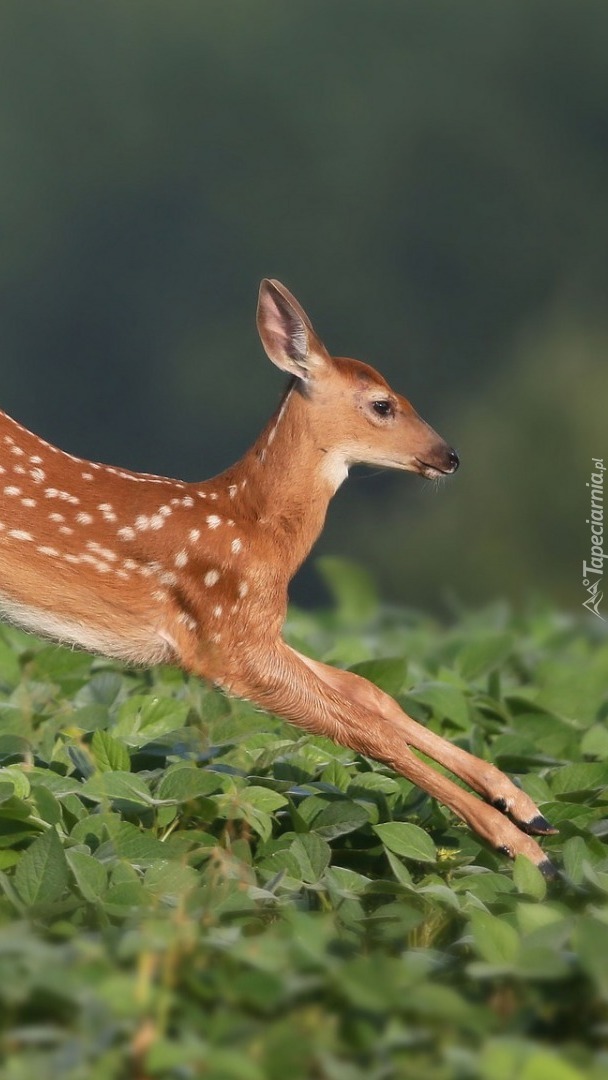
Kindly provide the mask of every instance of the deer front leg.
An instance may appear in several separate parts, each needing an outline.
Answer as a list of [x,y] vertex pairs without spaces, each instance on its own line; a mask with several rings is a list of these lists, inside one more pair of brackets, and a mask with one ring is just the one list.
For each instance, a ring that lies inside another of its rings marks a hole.
[[400,732],[408,744],[444,766],[466,783],[497,809],[508,814],[517,825],[527,833],[546,835],[557,832],[543,816],[529,796],[519,788],[493,764],[480,759],[424,727],[403,711],[395,700],[367,680],[351,672],[340,670],[298,654],[301,660],[327,684],[351,700],[383,717],[389,726]]
[[[258,654],[243,665],[240,674],[226,682],[225,689],[231,693],[245,698],[312,733],[326,736],[365,755],[387,763],[422,789],[448,807],[476,833],[496,849],[512,857],[522,853],[549,876],[554,872],[552,865],[536,842],[502,814],[457,785],[417,757],[408,746],[409,726],[384,714],[378,703],[384,695],[365,680],[308,659],[279,641],[271,651],[262,655]],[[538,809],[532,805],[531,818],[538,816]],[[402,714],[414,729],[419,726]],[[434,756],[438,758],[438,746]]]

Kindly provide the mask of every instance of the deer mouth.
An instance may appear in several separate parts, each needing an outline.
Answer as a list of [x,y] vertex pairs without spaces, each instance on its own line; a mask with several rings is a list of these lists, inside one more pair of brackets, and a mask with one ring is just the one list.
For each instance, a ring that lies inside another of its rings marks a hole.
[[443,476],[448,476],[454,473],[458,467],[458,458],[455,456],[445,468],[425,461],[417,457],[415,459],[419,468],[419,472],[426,478],[431,479],[437,479]]

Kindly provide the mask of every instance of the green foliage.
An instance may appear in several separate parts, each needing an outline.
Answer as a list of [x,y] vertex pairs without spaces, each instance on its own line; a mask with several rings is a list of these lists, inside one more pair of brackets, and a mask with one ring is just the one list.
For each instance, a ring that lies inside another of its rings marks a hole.
[[[291,610],[287,633],[309,651],[354,668],[393,692],[424,724],[516,774],[560,833],[542,843],[563,874],[550,884],[523,856],[509,865],[404,778],[333,743],[308,736],[169,669],[138,672],[39,643],[14,630],[3,630],[0,642],[0,991],[4,1077],[110,1080],[119,1076],[189,1080],[203,1075],[225,1080],[437,1078],[582,1080],[606,1075],[608,1019],[608,650],[578,623],[543,609],[518,618],[501,608],[464,616],[449,631],[409,612],[380,608],[368,584],[351,567],[326,562],[324,571],[340,603],[337,611],[314,616]],[[571,678],[577,693],[558,694]]]

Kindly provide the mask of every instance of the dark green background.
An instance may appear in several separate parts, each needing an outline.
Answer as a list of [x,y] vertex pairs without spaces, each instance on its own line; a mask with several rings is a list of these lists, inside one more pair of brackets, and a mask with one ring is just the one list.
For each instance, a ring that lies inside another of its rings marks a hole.
[[[282,382],[266,360],[255,336],[254,309],[259,277],[278,276],[298,295],[332,350],[374,363],[462,453],[462,472],[439,489],[409,476],[358,478],[339,494],[318,550],[358,557],[379,574],[383,595],[437,607],[452,594],[468,604],[503,594],[519,602],[539,592],[574,612],[581,609],[581,562],[588,553],[586,488],[591,456],[606,456],[608,229],[608,7],[604,2],[343,0],[194,2],[145,0],[95,3],[5,0],[0,15],[0,268],[3,407],[73,453],[196,480],[221,469],[245,449],[279,397]],[[313,577],[301,578],[297,598],[314,599]]]

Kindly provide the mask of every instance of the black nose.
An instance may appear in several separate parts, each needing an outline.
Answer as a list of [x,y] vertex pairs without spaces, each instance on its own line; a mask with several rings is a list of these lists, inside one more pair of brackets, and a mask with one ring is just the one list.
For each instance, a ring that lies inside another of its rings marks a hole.
[[459,457],[457,453],[453,448],[448,451],[448,459],[452,472],[454,472],[458,469],[459,465]]

